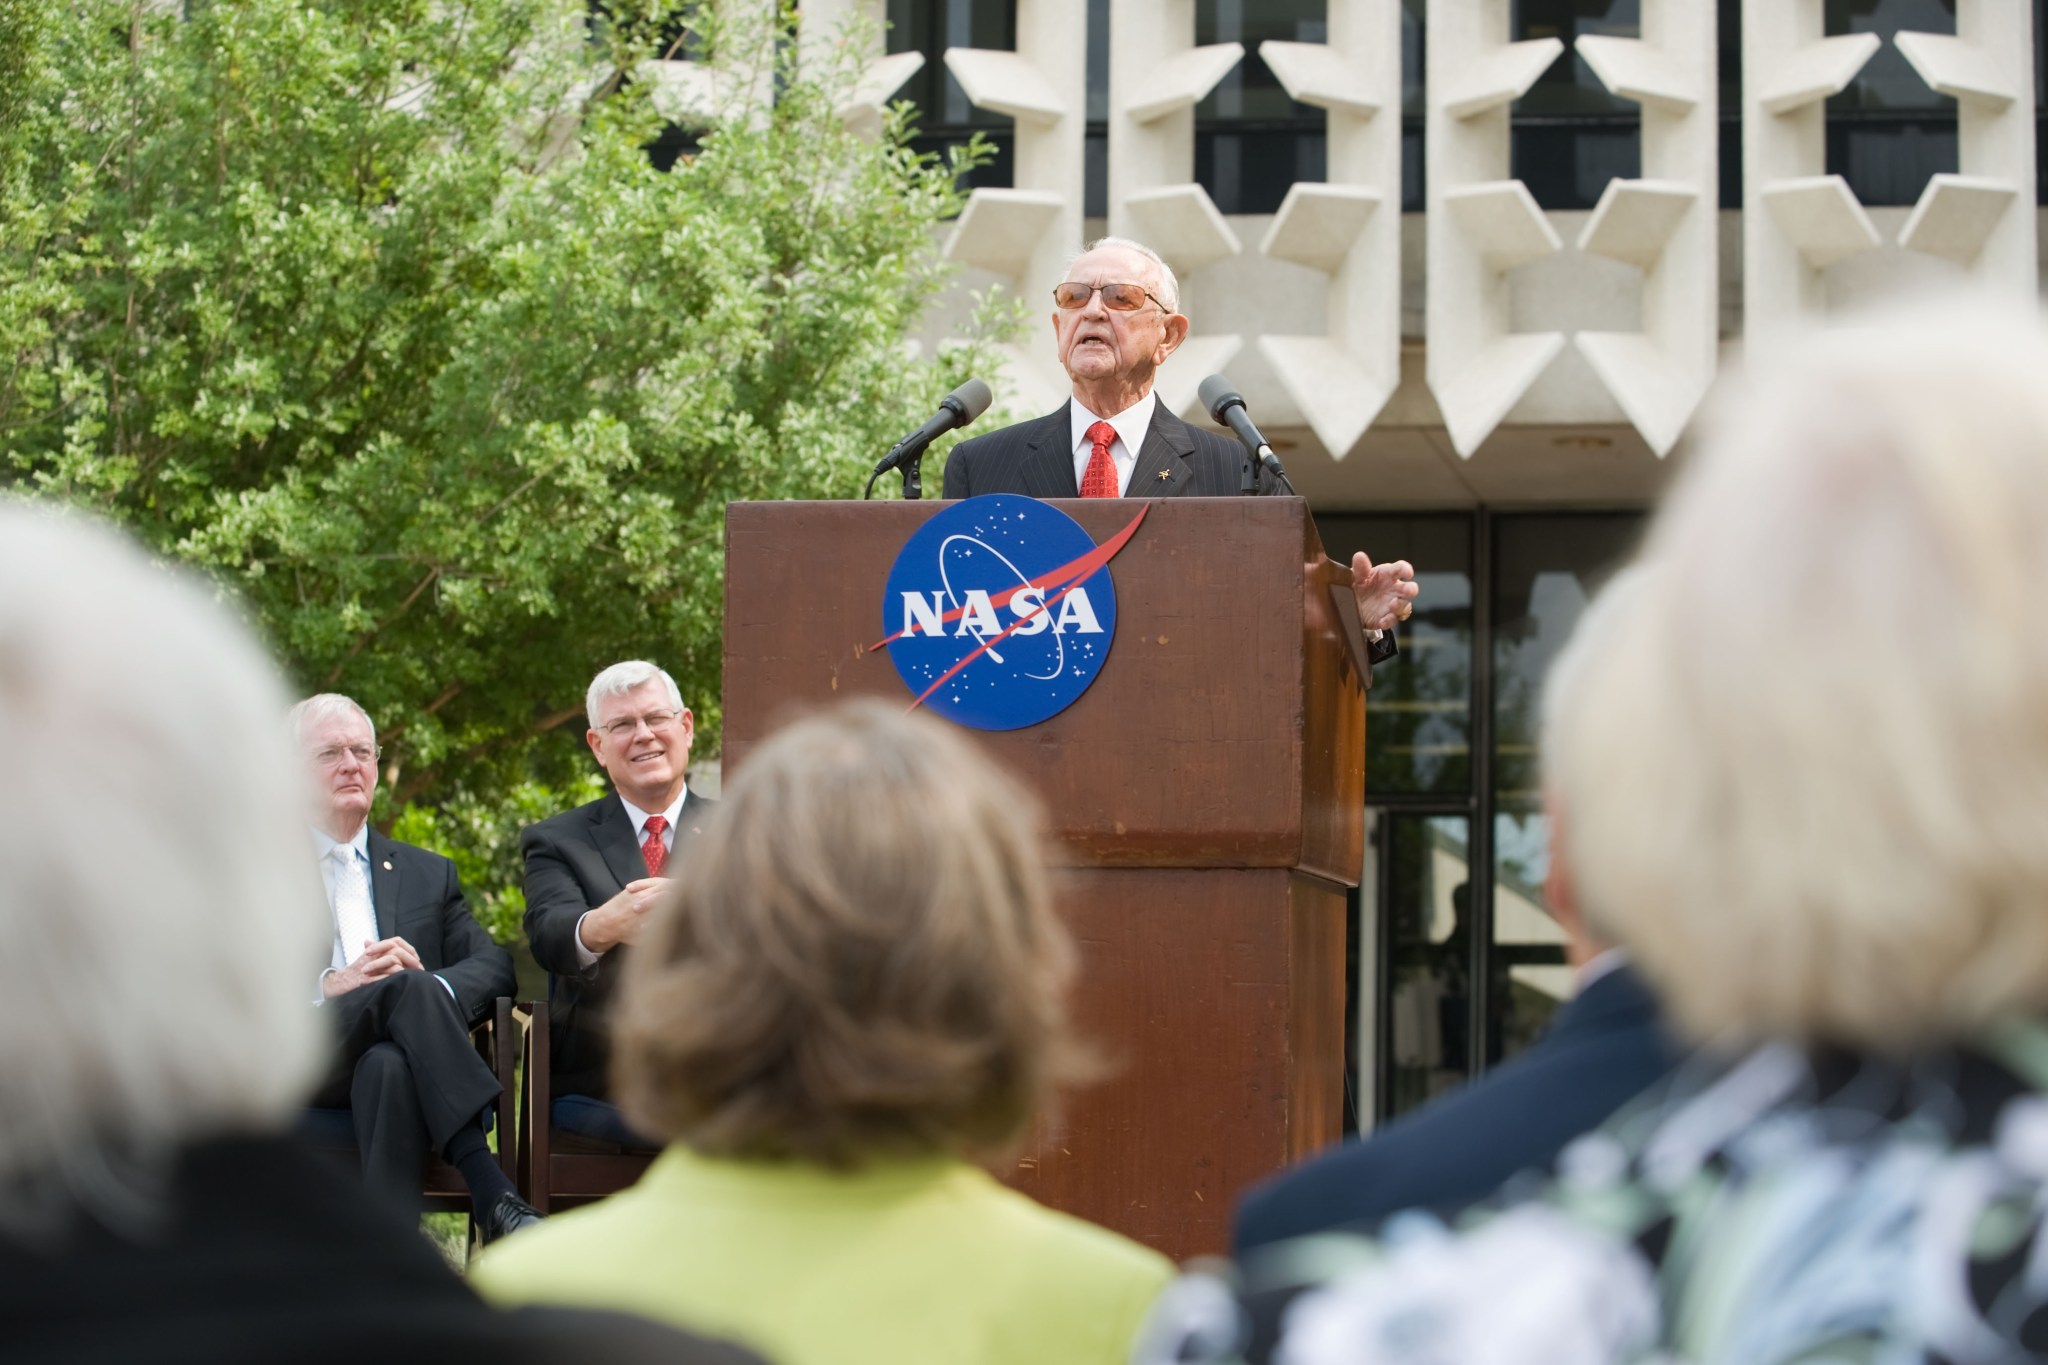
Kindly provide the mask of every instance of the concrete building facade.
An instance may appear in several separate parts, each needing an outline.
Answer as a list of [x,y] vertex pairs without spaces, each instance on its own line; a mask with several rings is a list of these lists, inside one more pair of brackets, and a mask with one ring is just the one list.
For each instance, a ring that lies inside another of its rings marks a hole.
[[[1328,548],[1415,561],[1425,592],[1403,654],[1371,694],[1368,763],[1371,842],[1354,937],[1355,1120],[1364,1127],[1508,1056],[1537,1031],[1567,984],[1557,933],[1540,911],[1546,857],[1532,734],[1543,669],[1679,462],[1715,374],[1741,354],[1764,355],[1814,322],[1912,291],[1980,290],[2020,308],[2039,304],[2043,0],[835,0],[888,24],[873,81],[920,105],[927,146],[984,133],[999,147],[944,248],[964,268],[960,297],[998,283],[1038,306],[1072,254],[1105,231],[1148,241],[1176,267],[1195,334],[1160,377],[1164,401],[1196,420],[1196,384],[1214,369],[1230,374],[1316,512]],[[1037,330],[1008,357],[998,392],[1018,414],[1050,411],[1065,394],[1048,336]]]

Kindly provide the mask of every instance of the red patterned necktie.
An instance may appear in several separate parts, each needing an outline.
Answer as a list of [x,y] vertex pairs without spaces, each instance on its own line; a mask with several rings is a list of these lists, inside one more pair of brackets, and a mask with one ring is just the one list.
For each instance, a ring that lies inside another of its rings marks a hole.
[[645,823],[645,837],[641,850],[650,876],[658,877],[662,875],[668,856],[668,850],[661,837],[669,824],[663,816],[649,816]]
[[1119,496],[1117,473],[1109,451],[1116,436],[1115,428],[1107,422],[1097,421],[1087,428],[1086,434],[1091,443],[1091,455],[1080,488],[1080,496],[1084,498],[1113,498]]

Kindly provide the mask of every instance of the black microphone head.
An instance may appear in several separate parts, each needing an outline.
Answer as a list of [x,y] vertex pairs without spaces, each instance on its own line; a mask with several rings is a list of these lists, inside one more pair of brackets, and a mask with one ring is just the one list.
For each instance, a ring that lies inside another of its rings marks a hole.
[[1201,381],[1198,387],[1198,395],[1205,409],[1215,421],[1223,422],[1223,411],[1232,406],[1244,407],[1244,400],[1225,376],[1219,373],[1209,375]]
[[953,411],[959,416],[958,426],[970,424],[986,411],[992,400],[991,390],[987,384],[978,378],[970,378],[946,396],[940,405]]

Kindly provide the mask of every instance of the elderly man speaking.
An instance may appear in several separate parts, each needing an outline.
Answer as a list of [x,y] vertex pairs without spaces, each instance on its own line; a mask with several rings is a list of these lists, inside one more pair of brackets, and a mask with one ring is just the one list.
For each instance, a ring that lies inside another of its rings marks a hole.
[[1160,406],[1153,388],[1156,371],[1189,335],[1190,321],[1179,310],[1179,285],[1169,266],[1152,250],[1129,239],[1103,238],[1077,258],[1052,293],[1057,306],[1052,318],[1059,360],[1072,381],[1072,401],[1050,415],[960,443],[951,454],[945,470],[944,497],[957,498],[1000,492],[1047,498],[1103,497],[1220,496],[1238,493],[1242,452],[1235,441],[1189,426]]
[[[1239,494],[1242,450],[1236,441],[1189,425],[1159,404],[1154,388],[1155,373],[1187,337],[1191,321],[1179,311],[1179,286],[1173,271],[1154,250],[1130,239],[1107,237],[1076,258],[1054,291],[1053,327],[1060,362],[1072,381],[1072,399],[1051,414],[964,441],[952,450],[945,467],[943,497],[954,499],[1001,492],[1043,498],[1226,496]],[[1361,617],[1368,631],[1384,631],[1406,616],[1419,588],[1406,561],[1375,566],[1361,553],[1352,564]],[[1394,652],[1391,635],[1374,643],[1374,662]],[[1260,469],[1260,492],[1273,492],[1271,475]]]

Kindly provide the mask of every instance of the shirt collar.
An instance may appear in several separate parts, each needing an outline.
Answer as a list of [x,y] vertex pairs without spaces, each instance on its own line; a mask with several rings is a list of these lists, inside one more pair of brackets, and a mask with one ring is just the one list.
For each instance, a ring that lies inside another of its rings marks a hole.
[[646,812],[621,795],[620,799],[632,823],[636,842],[644,842],[645,826],[651,815],[660,814],[666,821],[666,829],[671,831],[676,828],[681,808],[687,799],[688,791],[686,782],[676,800],[664,810],[659,812]]
[[1626,964],[1628,960],[1625,952],[1618,948],[1609,948],[1600,952],[1580,967],[1576,975],[1576,986],[1580,991]]
[[318,857],[324,861],[338,847],[349,847],[364,862],[368,862],[367,845],[368,823],[366,819],[358,828],[350,840],[337,842],[323,830],[315,827],[311,830]]
[[1087,429],[1097,421],[1107,421],[1115,429],[1128,461],[1134,462],[1151,424],[1157,402],[1156,391],[1149,391],[1139,400],[1113,417],[1103,418],[1091,412],[1077,399],[1070,400],[1070,451],[1077,453],[1089,446]]

